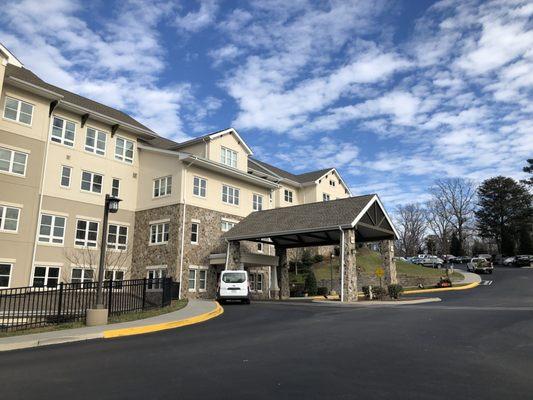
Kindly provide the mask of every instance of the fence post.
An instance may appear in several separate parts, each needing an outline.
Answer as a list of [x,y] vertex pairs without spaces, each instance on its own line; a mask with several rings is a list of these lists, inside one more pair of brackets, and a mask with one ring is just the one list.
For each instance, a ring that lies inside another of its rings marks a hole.
[[112,310],[112,299],[113,281],[113,277],[112,274],[108,282],[109,285],[108,290],[108,311],[109,315],[111,314]]
[[62,306],[63,294],[63,282],[60,282],[59,287],[59,295],[57,312],[57,316],[56,323],[58,323],[59,324],[61,320]]
[[143,278],[143,285],[142,302],[142,309],[144,312],[145,306],[146,297],[147,283],[147,278]]

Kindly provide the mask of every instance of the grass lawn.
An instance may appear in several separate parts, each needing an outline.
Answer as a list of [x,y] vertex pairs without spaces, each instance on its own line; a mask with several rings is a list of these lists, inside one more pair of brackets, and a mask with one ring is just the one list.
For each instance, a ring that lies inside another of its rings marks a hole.
[[[444,270],[430,268],[408,263],[403,261],[396,260],[397,273],[415,277],[428,278],[435,278],[437,279],[445,274]],[[381,266],[381,257],[379,253],[364,247],[357,250],[357,265],[364,272],[368,274],[373,274],[376,269]],[[312,266],[317,280],[330,280],[330,264],[329,260],[325,260]],[[341,262],[336,258],[332,260],[333,272],[333,279],[340,279],[340,274],[339,267]],[[304,274],[300,274],[296,277],[291,273],[291,282],[299,282],[303,283],[305,278]],[[451,275],[452,280],[458,280],[462,279],[462,275],[456,272]]]
[[[138,312],[135,312],[112,316],[108,318],[109,324],[125,322],[153,317],[175,311],[179,310],[187,305],[187,299],[180,300],[176,300],[172,301],[171,305],[167,307]],[[24,330],[5,332],[0,332],[0,338],[5,337],[41,333],[62,330],[68,329],[81,328],[85,326],[85,323],[81,322],[73,322],[71,323],[67,323],[36,328]]]

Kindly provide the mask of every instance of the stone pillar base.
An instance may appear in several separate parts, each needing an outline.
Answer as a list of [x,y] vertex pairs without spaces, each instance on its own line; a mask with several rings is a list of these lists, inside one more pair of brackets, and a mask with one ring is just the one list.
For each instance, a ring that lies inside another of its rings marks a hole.
[[108,309],[104,308],[99,308],[97,309],[89,309],[87,310],[86,319],[86,325],[88,326],[92,326],[107,325],[108,321]]
[[279,290],[275,290],[271,289],[270,292],[270,297],[271,299],[275,299],[278,300],[279,298]]

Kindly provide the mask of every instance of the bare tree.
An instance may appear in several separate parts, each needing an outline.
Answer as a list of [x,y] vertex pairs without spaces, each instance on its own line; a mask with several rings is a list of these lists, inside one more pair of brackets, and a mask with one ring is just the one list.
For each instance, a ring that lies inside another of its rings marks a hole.
[[[67,261],[71,264],[72,268],[94,268],[96,273],[95,274],[94,279],[98,279],[97,272],[99,264],[100,251],[87,247],[81,247],[79,248],[66,248],[64,255]],[[130,257],[131,253],[131,246],[126,249],[109,249],[105,252],[104,267],[104,271],[125,270],[131,259]],[[69,277],[66,277],[65,281],[69,281]]]
[[398,206],[396,210],[396,219],[400,237],[398,242],[400,253],[406,256],[413,256],[417,254],[418,250],[422,247],[426,229],[426,212],[420,203],[411,203],[404,205]]
[[449,252],[451,234],[452,230],[452,226],[449,220],[447,212],[441,203],[434,199],[426,202],[426,214],[428,227],[430,231],[436,238],[437,252],[441,254],[448,254]]
[[450,179],[442,179],[435,181],[434,185],[430,190],[434,201],[438,203],[438,207],[444,212],[447,220],[451,225],[459,240],[459,255],[463,255],[464,251],[465,238],[472,232],[476,197],[476,188],[473,182],[469,180],[461,178],[452,178]]

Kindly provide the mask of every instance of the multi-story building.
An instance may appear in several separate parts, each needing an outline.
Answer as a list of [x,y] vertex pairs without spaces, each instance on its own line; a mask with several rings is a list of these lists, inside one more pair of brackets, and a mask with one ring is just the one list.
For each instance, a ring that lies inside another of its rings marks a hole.
[[[295,175],[253,158],[251,149],[234,129],[227,129],[180,143],[167,140],[124,113],[47,83],[28,70],[5,48],[0,45],[0,100],[2,117],[0,121],[0,287],[35,286],[53,286],[60,282],[81,282],[95,279],[101,239],[104,196],[109,193],[122,199],[119,212],[112,215],[108,228],[106,259],[106,279],[171,276],[181,282],[181,296],[214,297],[218,273],[224,268],[226,245],[220,236],[253,211],[346,197],[350,195],[348,188],[334,168]],[[268,297],[276,285],[275,273],[272,269],[274,255],[273,245],[249,242],[246,246],[248,256],[242,259],[252,278],[252,288],[258,297]]]

